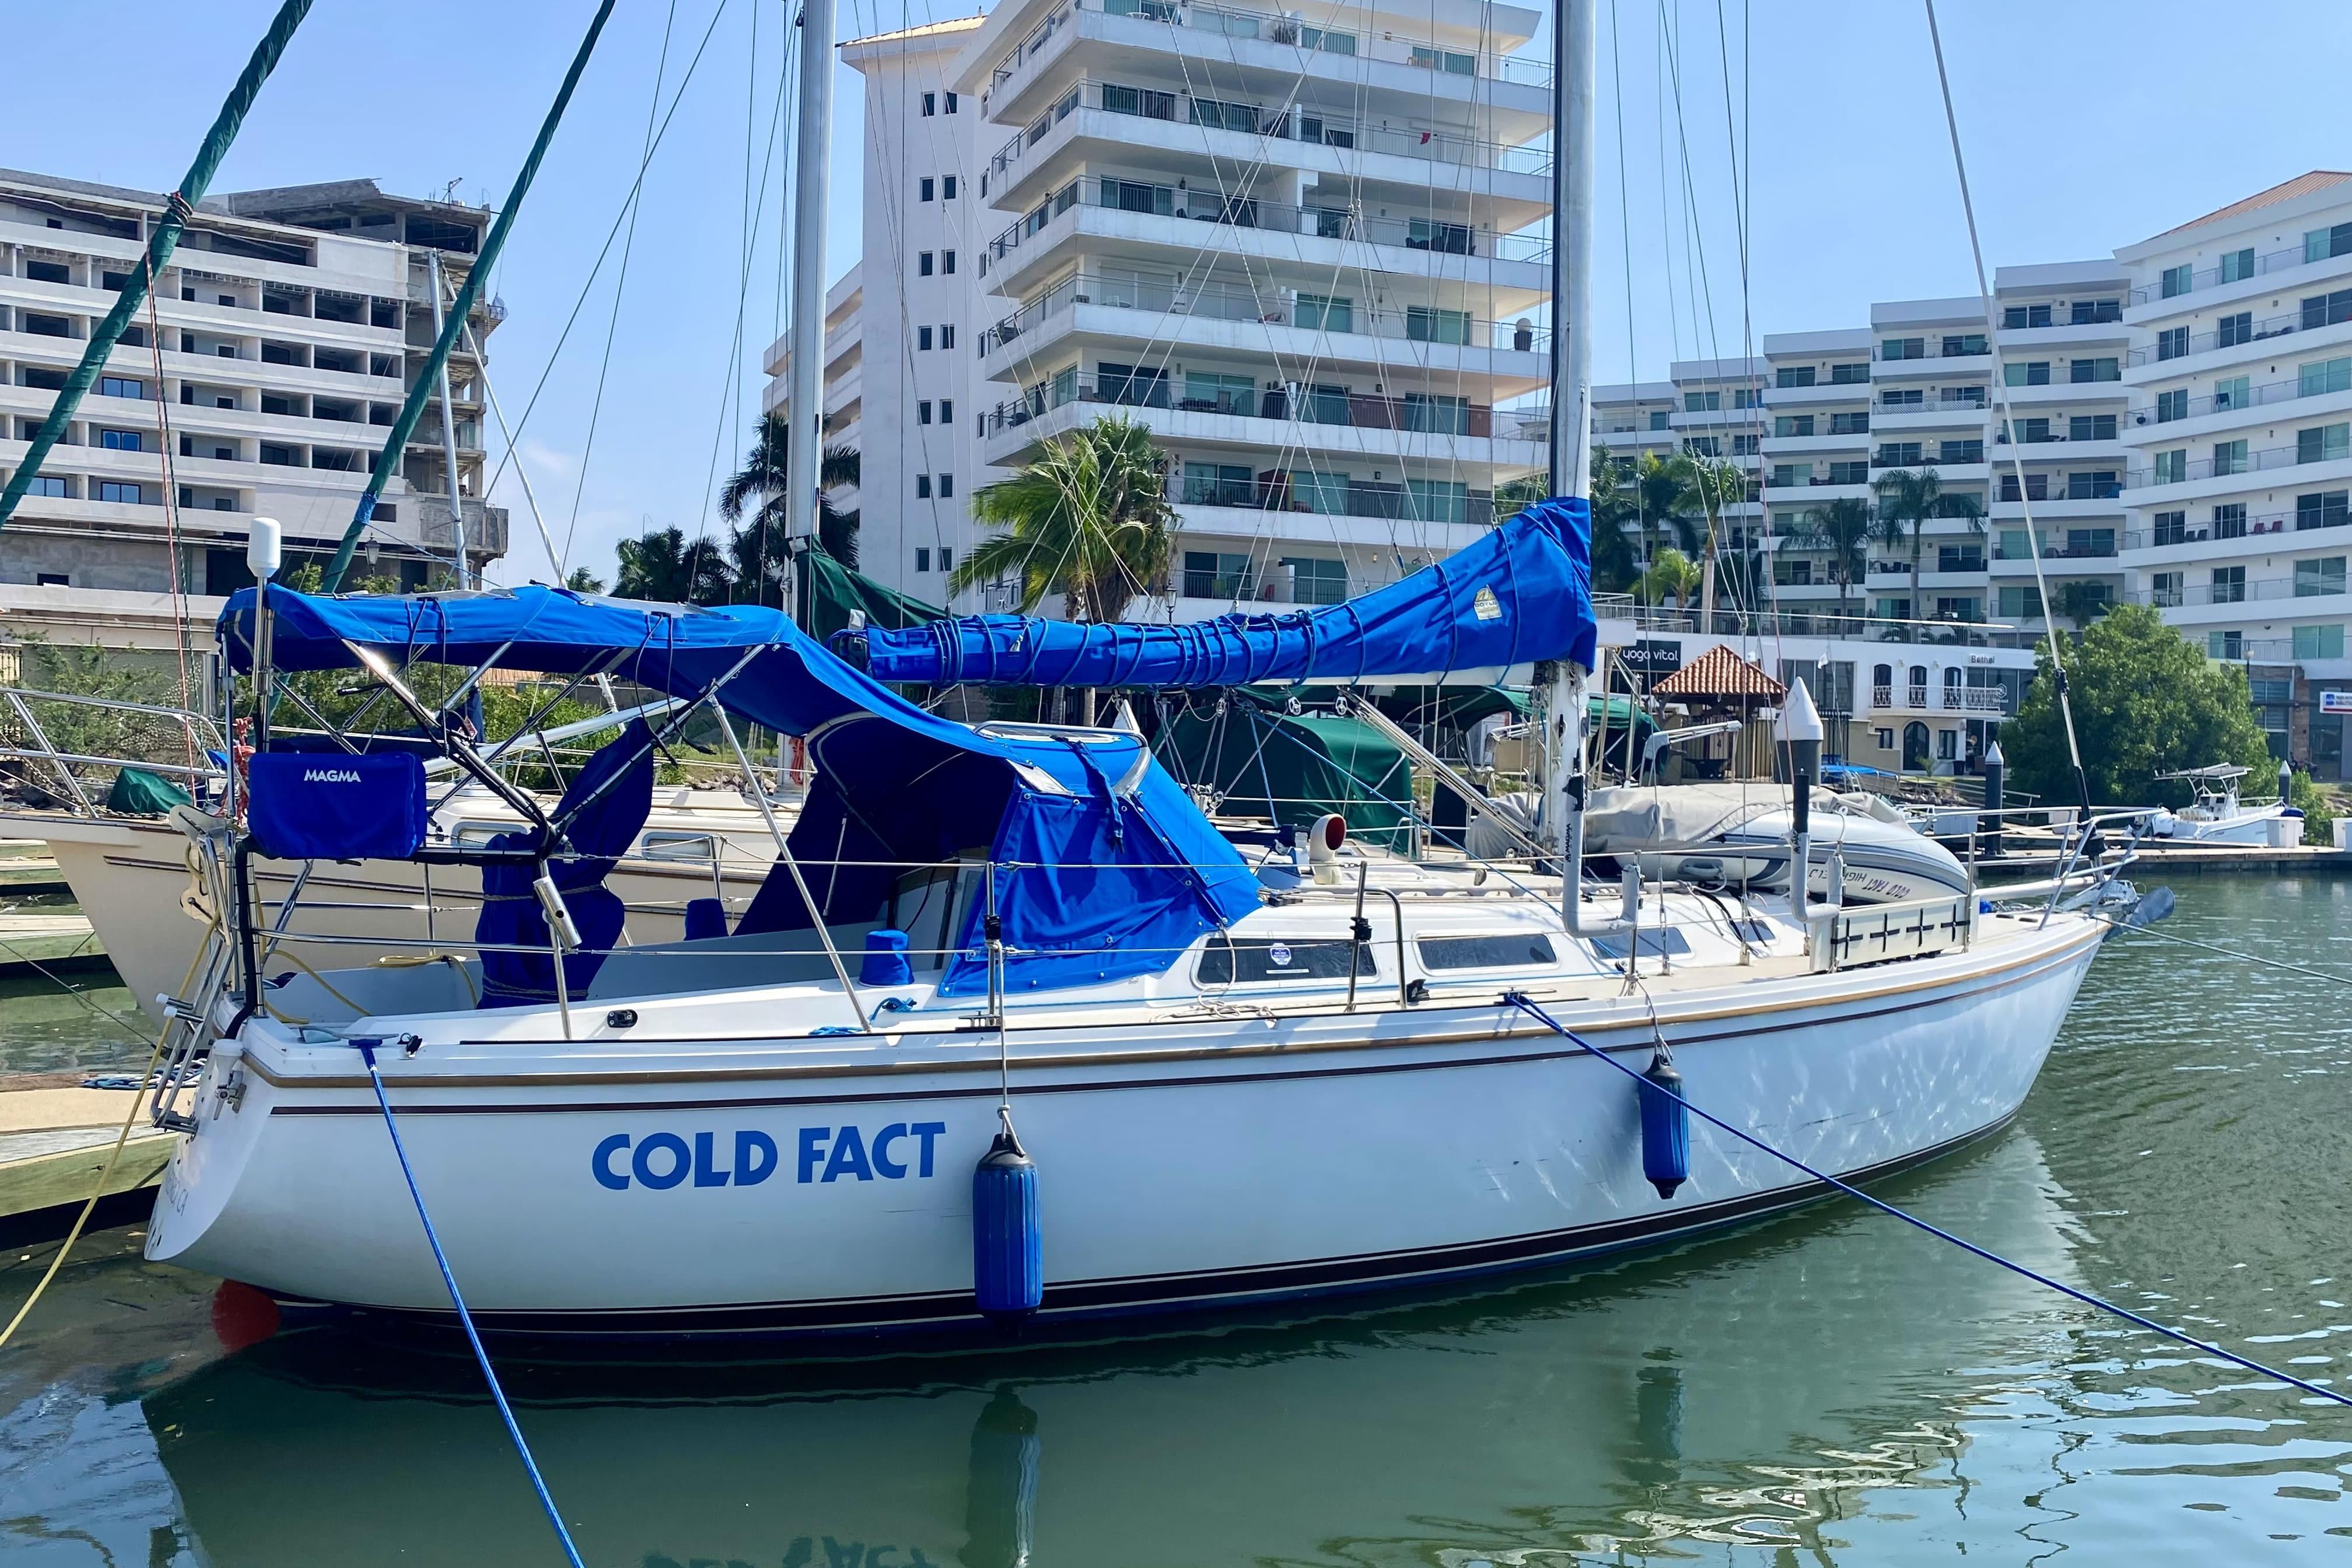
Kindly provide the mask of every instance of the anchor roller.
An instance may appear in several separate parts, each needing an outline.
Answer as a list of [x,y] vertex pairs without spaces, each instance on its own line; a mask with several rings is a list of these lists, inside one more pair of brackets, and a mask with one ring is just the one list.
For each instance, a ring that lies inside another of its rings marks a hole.
[[1689,1176],[1688,1111],[1682,1099],[1683,1079],[1662,1045],[1641,1077],[1639,1091],[1643,1173],[1662,1198],[1670,1199]]

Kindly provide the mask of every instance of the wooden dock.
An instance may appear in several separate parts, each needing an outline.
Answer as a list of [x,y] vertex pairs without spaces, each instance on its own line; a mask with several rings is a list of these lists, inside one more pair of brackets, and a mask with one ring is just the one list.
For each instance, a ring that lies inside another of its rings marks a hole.
[[145,1190],[156,1185],[172,1146],[171,1136],[152,1127],[144,1113],[146,1091],[79,1089],[77,1075],[39,1075],[0,1082],[0,1243],[16,1244],[63,1236],[97,1184],[126,1114],[138,1105],[131,1138],[108,1181],[95,1225],[122,1224],[144,1215],[152,1202]]
[[[2291,876],[2334,876],[2352,874],[2352,851],[2325,847],[2298,846],[2282,848],[2243,846],[2152,847],[2144,841],[2127,875],[2138,883],[2220,875]],[[1977,858],[1977,871],[1980,882],[1996,885],[2002,881],[2052,877],[2057,869],[2059,857],[2048,851]]]

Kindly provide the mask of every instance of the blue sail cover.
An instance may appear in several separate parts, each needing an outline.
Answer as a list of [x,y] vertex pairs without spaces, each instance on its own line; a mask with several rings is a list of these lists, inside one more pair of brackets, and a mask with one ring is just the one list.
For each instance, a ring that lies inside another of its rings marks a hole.
[[1566,658],[1591,668],[1596,664],[1597,627],[1591,598],[1590,505],[1580,499],[1557,498],[1538,503],[1467,547],[1384,588],[1335,605],[1279,615],[1237,613],[1188,625],[1085,625],[1014,616],[964,616],[899,630],[841,634],[863,638],[867,669],[881,681],[932,684],[961,682],[1085,687],[1206,687],[1265,682],[1338,682],[1408,678],[1496,680],[1511,667]]
[[[750,605],[709,609],[603,599],[536,585],[510,592],[445,596],[313,596],[272,587],[272,662],[282,670],[358,668],[353,644],[401,664],[415,660],[566,674],[598,671],[689,700],[709,695],[732,713],[785,733],[808,735],[820,774],[788,841],[828,922],[876,920],[898,876],[970,852],[996,859],[1009,988],[1052,987],[1162,971],[1196,938],[1258,908],[1260,887],[1247,865],[1137,742],[1109,736],[1086,743],[1043,732],[963,725],[924,711],[835,657],[776,611]],[[787,874],[772,875],[741,929],[788,931],[812,923]],[[250,670],[254,589],[232,597],[217,627],[232,668]],[[984,984],[977,911],[962,926],[945,986],[958,992]]]

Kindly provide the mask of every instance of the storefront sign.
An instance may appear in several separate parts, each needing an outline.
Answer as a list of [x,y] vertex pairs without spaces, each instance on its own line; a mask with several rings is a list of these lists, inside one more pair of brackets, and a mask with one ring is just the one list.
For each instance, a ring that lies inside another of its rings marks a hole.
[[2325,714],[2352,714],[2352,691],[2334,690],[2323,690],[2320,694],[2320,713]]
[[1643,639],[1620,650],[1620,662],[1629,672],[1652,679],[1666,676],[1677,671],[1683,665],[1683,649],[1679,641]]

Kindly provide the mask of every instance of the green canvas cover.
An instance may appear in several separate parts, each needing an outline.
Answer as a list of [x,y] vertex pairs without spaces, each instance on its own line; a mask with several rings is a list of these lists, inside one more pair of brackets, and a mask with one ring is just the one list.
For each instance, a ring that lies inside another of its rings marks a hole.
[[869,626],[893,631],[947,618],[944,610],[899,593],[848,567],[819,547],[812,546],[799,560],[803,586],[801,618],[803,629],[822,643],[850,625],[852,611],[863,612]]
[[1288,713],[1237,690],[1222,718],[1208,710],[1189,710],[1176,716],[1161,737],[1160,751],[1163,763],[1185,784],[1214,789],[1222,797],[1223,814],[1266,817],[1284,827],[1305,826],[1328,813],[1344,816],[1352,837],[1402,853],[1409,847],[1412,785],[1406,758],[1397,747],[1362,722],[1329,715]]
[[128,765],[120,770],[104,804],[110,813],[154,817],[167,814],[173,806],[192,804],[189,795],[154,773]]

